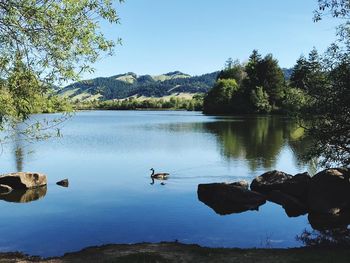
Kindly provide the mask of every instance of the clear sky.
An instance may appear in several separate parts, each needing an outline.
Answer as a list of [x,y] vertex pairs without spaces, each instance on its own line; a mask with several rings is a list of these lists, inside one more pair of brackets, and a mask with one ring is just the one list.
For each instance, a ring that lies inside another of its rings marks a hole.
[[279,61],[281,67],[292,67],[298,57],[302,54],[307,55],[314,46],[322,53],[335,38],[336,19],[327,19],[317,23],[313,23],[313,11],[317,6],[317,0],[127,0],[122,4],[114,4],[121,18],[121,25],[102,24],[102,30],[108,38],[122,38],[123,45],[116,48],[115,53],[112,57],[104,57],[94,65],[96,73],[84,75],[84,79],[100,76],[108,76],[128,72],[155,75],[177,70],[195,75],[211,72],[222,69],[227,58],[231,57],[243,61],[247,60],[253,49],[257,49],[263,56],[271,52]]

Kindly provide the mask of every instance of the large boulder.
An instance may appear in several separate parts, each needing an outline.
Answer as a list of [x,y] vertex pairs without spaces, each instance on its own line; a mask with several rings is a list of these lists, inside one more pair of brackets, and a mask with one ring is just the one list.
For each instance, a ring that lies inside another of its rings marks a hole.
[[225,215],[235,213],[239,213],[250,210],[258,210],[259,206],[260,206],[266,202],[266,198],[262,194],[252,191],[248,190],[242,186],[238,186],[234,184],[220,183],[213,183],[211,184],[199,184],[197,192],[199,200],[204,203],[208,206],[212,208],[215,212],[221,215]]
[[277,190],[281,190],[282,186],[284,183],[292,178],[292,175],[288,174],[285,173],[280,171],[274,170],[275,171],[270,171],[263,174],[255,178],[252,182],[250,186],[251,190],[255,191],[260,193],[267,194],[272,191]]
[[284,193],[294,197],[303,202],[306,203],[308,194],[309,187],[311,180],[311,176],[306,172],[304,173],[300,173],[295,175],[289,179],[284,182],[281,186],[281,187],[280,191]]
[[19,190],[14,190],[10,192],[7,194],[0,194],[0,200],[6,201],[7,202],[22,203],[26,203],[38,200],[42,198],[46,195],[47,191],[47,186],[42,186],[44,187],[38,187],[38,188],[23,190],[25,189]]
[[347,229],[347,228],[350,223],[350,213],[334,214],[325,214],[313,213],[309,213],[308,218],[309,222],[313,229],[321,231],[324,230],[330,230],[334,229],[343,228]]
[[334,169],[328,169],[320,172],[315,175],[311,180],[308,195],[308,200],[307,200],[309,209],[311,212],[323,214],[336,214],[347,213],[350,209],[350,170],[343,168],[338,168]]
[[274,170],[275,171],[270,171],[263,174],[257,177],[252,181],[251,186],[251,190],[262,193],[267,195],[273,191],[279,191],[288,195],[296,198],[302,202],[306,202],[309,185],[311,180],[311,176],[307,172],[298,174],[294,176],[280,171]]
[[2,175],[0,177],[0,184],[9,186],[13,189],[30,189],[39,187],[44,186],[47,184],[47,179],[45,175],[39,173],[23,172],[16,172],[18,173],[13,173]]
[[277,204],[281,205],[285,210],[286,214],[290,217],[297,217],[301,215],[305,215],[307,213],[307,209],[306,205],[301,202],[296,198],[292,196],[277,190],[274,190],[267,195],[268,200]]

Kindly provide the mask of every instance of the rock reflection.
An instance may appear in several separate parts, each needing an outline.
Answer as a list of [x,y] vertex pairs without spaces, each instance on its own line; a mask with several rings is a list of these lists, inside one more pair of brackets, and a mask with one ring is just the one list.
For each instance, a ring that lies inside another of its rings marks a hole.
[[0,200],[3,200],[7,202],[22,203],[27,203],[38,200],[45,197],[45,196],[47,192],[47,188],[48,187],[44,186],[43,187],[39,187],[34,189],[22,190],[13,190],[10,192],[6,194],[0,194]]
[[259,206],[263,205],[266,201],[263,195],[249,190],[243,187],[237,186],[234,184],[216,183],[211,184],[199,184],[197,190],[198,200],[202,202],[206,205],[214,210],[217,214],[222,215],[227,215],[235,213],[240,213],[251,210],[258,210]]

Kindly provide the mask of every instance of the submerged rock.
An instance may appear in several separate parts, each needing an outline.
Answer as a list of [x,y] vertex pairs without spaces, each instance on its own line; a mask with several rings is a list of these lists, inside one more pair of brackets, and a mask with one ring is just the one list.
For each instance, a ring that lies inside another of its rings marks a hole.
[[39,173],[23,172],[16,172],[18,173],[13,173],[1,175],[0,178],[0,184],[9,186],[13,189],[30,189],[39,187],[43,186],[47,184],[47,179],[45,175]]
[[290,217],[296,217],[307,214],[307,209],[306,205],[300,202],[297,198],[276,190],[269,193],[267,197],[269,201],[273,202],[282,206],[285,210],[286,214]]
[[64,179],[62,180],[57,182],[56,184],[63,187],[68,187],[69,185],[69,180],[68,179]]
[[318,173],[311,179],[310,184],[307,201],[309,210],[312,212],[322,214],[329,214],[334,215],[343,213],[347,213],[350,209],[350,170],[341,168],[337,168],[335,169],[329,169],[322,171]]
[[211,184],[199,184],[197,192],[199,200],[204,203],[208,206],[212,208],[215,212],[221,215],[225,215],[235,213],[239,213],[250,210],[258,210],[259,206],[260,206],[266,202],[266,198],[259,193],[245,189],[244,187],[233,184],[221,183],[213,183]]
[[42,198],[46,195],[47,191],[47,186],[42,186],[44,187],[39,187],[34,189],[30,189],[24,190],[25,189],[19,190],[12,190],[10,193],[6,194],[0,194],[0,200],[3,200],[8,202],[21,203],[26,203],[38,200]]

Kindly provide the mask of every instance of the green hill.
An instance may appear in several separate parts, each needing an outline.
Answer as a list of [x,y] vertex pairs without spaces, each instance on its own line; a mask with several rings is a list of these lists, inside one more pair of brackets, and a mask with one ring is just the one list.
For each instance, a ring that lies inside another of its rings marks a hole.
[[214,72],[209,74],[205,74],[200,76],[192,76],[176,71],[165,74],[156,76],[145,75],[139,76],[134,73],[129,73],[107,77],[101,77],[89,80],[80,81],[67,86],[59,90],[58,94],[73,100],[87,101],[96,99],[101,100],[121,99],[133,96],[156,97],[161,97],[179,93],[205,93],[212,87],[216,79],[218,72]]
[[[184,93],[194,94],[199,93],[205,93],[209,91],[213,85],[218,75],[219,71],[198,76],[192,76],[179,71],[175,71],[161,75],[154,76],[148,75],[143,75],[139,76],[131,72],[124,74],[117,75],[109,77],[101,77],[89,80],[85,80],[71,84],[57,91],[60,96],[67,98],[73,101],[88,101],[97,100],[102,101],[116,99],[124,99],[132,96],[155,97],[159,97],[170,96],[175,94]],[[290,73],[290,69],[284,69],[285,76],[288,80]]]

